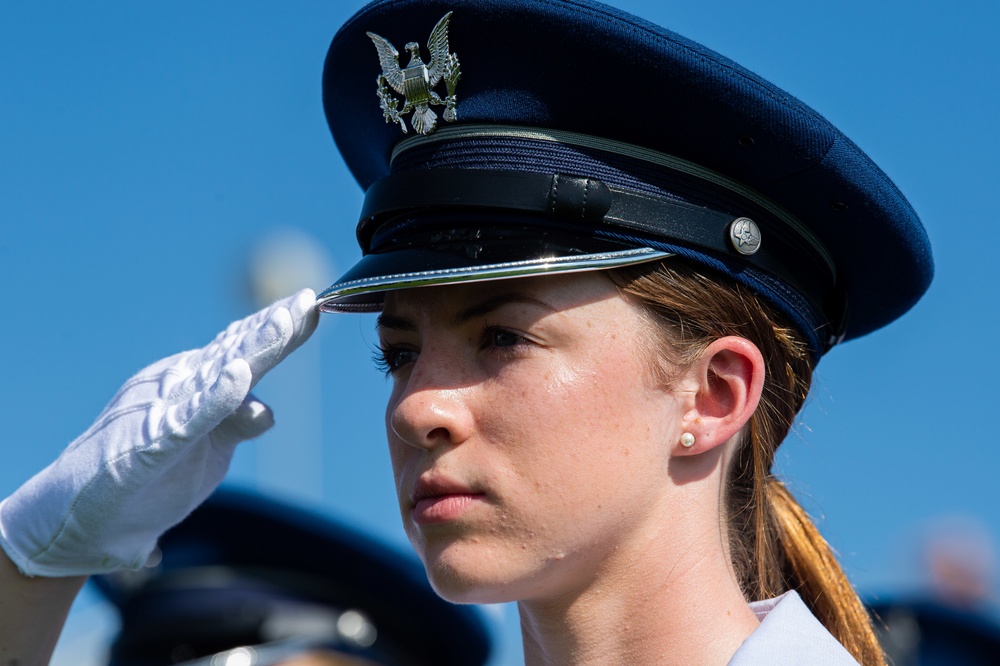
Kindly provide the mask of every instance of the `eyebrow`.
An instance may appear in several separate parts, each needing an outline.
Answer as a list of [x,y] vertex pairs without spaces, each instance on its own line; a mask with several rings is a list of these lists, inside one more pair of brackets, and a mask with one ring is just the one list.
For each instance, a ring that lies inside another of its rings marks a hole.
[[388,314],[382,313],[377,317],[376,324],[376,330],[389,329],[403,331],[415,331],[416,329],[413,323],[404,318]]
[[[509,292],[500,294],[469,306],[456,314],[453,320],[453,325],[460,325],[472,319],[484,316],[506,305],[516,303],[525,303],[535,305],[551,313],[557,312],[556,308],[528,294],[517,292]],[[416,327],[411,321],[403,317],[385,313],[381,313],[377,318],[376,325],[377,329],[388,329],[400,331],[415,331]]]
[[517,292],[510,292],[500,294],[478,303],[472,305],[456,314],[454,324],[462,324],[469,320],[486,315],[506,305],[514,303],[526,303],[538,306],[552,313],[556,312],[556,308],[528,294]]

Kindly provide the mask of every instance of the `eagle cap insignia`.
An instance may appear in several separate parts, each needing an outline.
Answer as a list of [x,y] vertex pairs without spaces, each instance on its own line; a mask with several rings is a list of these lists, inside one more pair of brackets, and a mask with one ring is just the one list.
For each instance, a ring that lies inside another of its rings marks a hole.
[[[460,77],[460,68],[457,54],[449,52],[448,27],[452,12],[448,12],[436,24],[427,40],[427,49],[430,55],[429,64],[421,59],[419,43],[409,42],[404,47],[409,53],[409,63],[404,67],[400,68],[398,51],[388,40],[371,32],[367,32],[377,49],[382,71],[377,78],[377,94],[386,122],[398,123],[404,134],[408,132],[403,116],[412,111],[410,123],[417,134],[430,135],[437,127],[437,113],[432,109],[431,105],[444,106],[443,119],[449,123],[457,120],[455,88]],[[433,89],[444,79],[447,95],[443,98]],[[402,102],[395,96],[392,91],[404,96]]]

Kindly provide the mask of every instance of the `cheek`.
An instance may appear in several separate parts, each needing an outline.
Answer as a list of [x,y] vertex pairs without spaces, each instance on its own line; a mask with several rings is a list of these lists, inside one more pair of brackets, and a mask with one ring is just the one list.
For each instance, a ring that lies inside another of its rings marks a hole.
[[665,396],[636,378],[641,370],[627,353],[602,353],[598,358],[572,367],[562,366],[538,373],[527,373],[532,381],[512,382],[502,394],[506,409],[491,423],[481,423],[482,427],[490,429],[489,439],[504,443],[509,453],[509,464],[513,474],[530,482],[532,491],[560,506],[577,499],[581,493],[590,497],[603,497],[614,493],[620,475],[634,474],[636,465],[644,466],[653,474],[665,473],[668,450],[665,433],[674,414],[664,408],[669,402]]
[[386,439],[397,495],[401,508],[404,498],[402,486],[404,471],[408,459],[412,458],[417,452],[415,448],[404,443],[394,432],[391,420],[395,403],[395,394],[388,400],[385,416],[385,427]]

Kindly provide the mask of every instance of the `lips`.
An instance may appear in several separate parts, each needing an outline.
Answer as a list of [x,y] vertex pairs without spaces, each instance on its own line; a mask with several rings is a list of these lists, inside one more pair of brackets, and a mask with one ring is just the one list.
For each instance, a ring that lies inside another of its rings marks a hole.
[[485,498],[485,494],[465,484],[442,477],[430,477],[425,475],[418,480],[410,497],[413,523],[422,526],[446,523],[456,520]]

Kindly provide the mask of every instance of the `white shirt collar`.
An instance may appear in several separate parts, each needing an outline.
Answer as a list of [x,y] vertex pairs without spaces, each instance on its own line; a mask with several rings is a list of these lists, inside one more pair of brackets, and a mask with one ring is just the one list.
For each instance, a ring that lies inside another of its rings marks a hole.
[[744,642],[729,662],[730,666],[752,666],[782,664],[808,664],[812,666],[857,666],[857,662],[812,614],[795,591],[789,591],[778,597],[748,604],[760,622],[759,626]]

